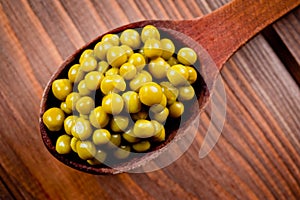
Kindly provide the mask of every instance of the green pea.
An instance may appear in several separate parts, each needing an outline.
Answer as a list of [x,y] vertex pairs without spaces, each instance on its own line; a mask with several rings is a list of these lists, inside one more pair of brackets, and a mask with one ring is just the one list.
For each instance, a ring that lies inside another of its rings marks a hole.
[[109,64],[105,61],[100,61],[98,64],[98,66],[96,70],[102,73],[103,75],[109,68]]
[[196,62],[197,58],[197,55],[193,49],[187,47],[183,47],[185,48],[182,48],[178,51],[177,58],[179,62],[185,65],[192,65]]
[[81,97],[76,103],[76,110],[81,114],[85,115],[89,114],[92,109],[94,109],[95,105],[95,104],[94,100],[91,97],[87,96],[83,96],[85,97]]
[[132,29],[128,29],[126,30],[121,33],[120,40],[123,45],[126,45],[132,48],[133,49],[138,49],[140,47],[141,41],[139,33],[136,30]]
[[107,144],[110,140],[111,136],[110,132],[106,129],[96,129],[93,133],[93,137],[92,137],[94,144],[99,145]]
[[150,58],[160,57],[162,55],[163,51],[161,46],[161,42],[159,40],[155,39],[147,39],[144,45],[144,52],[145,56],[149,57]]
[[120,42],[119,36],[116,34],[107,34],[103,36],[101,40],[102,42],[105,41],[109,42],[114,46],[118,46],[119,44],[119,40]]
[[109,143],[107,143],[108,148],[115,148],[120,146],[121,142],[121,135],[119,134],[111,134],[111,138]]
[[127,61],[127,55],[124,49],[118,46],[114,46],[108,49],[106,57],[109,64],[113,67],[119,67]]
[[148,120],[141,119],[136,121],[133,127],[133,132],[134,136],[138,137],[139,138],[148,138],[153,136],[155,132],[155,130],[153,124]]
[[143,55],[139,53],[135,53],[133,54],[129,57],[128,62],[132,64],[136,67],[137,71],[141,71],[144,67],[146,63],[146,61]]
[[88,72],[96,69],[97,65],[97,60],[93,57],[88,57],[84,59],[81,64],[80,69],[85,72]]
[[85,80],[81,80],[78,85],[77,88],[80,95],[81,96],[86,96],[90,94],[91,93],[91,89],[90,91],[87,87],[86,81]]
[[107,55],[107,51],[112,47],[113,47],[113,43],[112,45],[111,42],[107,41],[100,41],[102,42],[98,42],[95,46],[94,49],[94,53],[95,57],[102,61],[104,61],[105,60]]
[[64,128],[65,132],[69,135],[72,135],[71,131],[73,126],[74,126],[75,122],[78,117],[79,116],[71,115],[67,117],[64,121]]
[[171,105],[169,107],[169,115],[174,118],[178,118],[179,117],[183,114],[184,110],[184,105],[180,102],[177,101],[175,102]]
[[81,118],[77,118],[75,121],[75,122],[71,129],[71,134],[75,137],[81,140],[84,140],[88,138],[92,135],[92,128],[89,121],[85,119]]
[[50,131],[57,131],[61,130],[62,127],[64,122],[65,116],[64,112],[59,108],[54,107],[49,109],[43,114],[43,122]]
[[58,79],[54,81],[53,80],[52,87],[52,91],[54,96],[58,99],[62,101],[64,101],[67,96],[72,92],[72,85],[69,79]]
[[56,151],[60,154],[67,154],[71,152],[71,145],[70,147],[71,137],[68,135],[62,135],[60,136],[59,136],[56,142],[56,146],[55,147]]
[[151,73],[154,78],[158,79],[162,79],[166,77],[167,73],[167,71],[170,67],[170,66],[163,58],[159,57],[152,59],[148,65],[148,69],[150,73]]
[[104,77],[102,73],[98,71],[92,71],[86,74],[84,79],[86,84],[86,87],[90,90],[92,91],[98,89],[103,78]]
[[69,79],[71,83],[76,83],[83,79],[84,75],[84,72],[80,69],[80,65],[79,64],[75,64],[69,69],[68,74],[68,79]]
[[71,111],[67,106],[66,102],[61,102],[60,106],[61,110],[62,110],[67,114],[71,114],[72,113],[72,109]]
[[131,150],[130,146],[126,145],[121,145],[119,148],[118,147],[114,153],[114,156],[119,159],[124,159],[129,157],[130,153],[130,148]]
[[80,141],[82,142],[77,142],[76,144],[76,148],[78,155],[81,159],[86,160],[94,158],[94,157],[96,153],[96,148],[94,144],[90,141]]
[[115,132],[122,132],[126,130],[129,124],[129,118],[125,116],[120,115],[116,115],[115,117],[114,115],[110,123],[111,127],[110,125],[112,131]]
[[151,145],[149,141],[145,140],[147,141],[143,141],[133,144],[132,147],[136,152],[144,152],[150,149]]
[[92,49],[88,49],[84,50],[84,51],[81,55],[79,59],[79,63],[82,64],[85,59],[89,57],[93,57],[94,52],[93,51]]
[[195,92],[193,87],[191,86],[183,86],[179,88],[179,94],[178,99],[181,101],[185,101],[190,100],[195,96]]
[[144,43],[149,39],[153,39],[160,40],[160,34],[158,30],[155,26],[151,25],[147,25],[142,29],[141,36],[142,42],[144,42]]
[[175,47],[174,43],[169,39],[165,38],[161,40],[161,47],[163,51],[162,55],[161,55],[163,59],[168,60],[170,58],[171,58],[175,51]]
[[136,113],[140,111],[142,106],[140,101],[138,93],[133,91],[128,91],[124,93],[123,92],[122,97],[124,101],[125,107],[127,111],[127,112],[132,113]]
[[102,106],[97,106],[95,109],[90,112],[89,118],[90,122],[94,127],[99,128],[104,128],[109,122],[109,117],[108,115],[104,110]]
[[120,113],[123,109],[124,105],[124,101],[122,97],[119,94],[115,93],[109,93],[109,94],[103,97],[102,102],[102,106],[105,112],[107,113],[116,115]]

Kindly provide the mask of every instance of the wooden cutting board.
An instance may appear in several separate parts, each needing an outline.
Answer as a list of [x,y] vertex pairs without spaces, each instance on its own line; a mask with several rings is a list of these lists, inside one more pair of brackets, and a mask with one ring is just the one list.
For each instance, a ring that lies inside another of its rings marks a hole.
[[[209,109],[201,115],[199,128],[192,144],[185,154],[169,166],[154,172],[137,174],[127,173],[117,175],[99,176],[83,173],[68,167],[56,160],[45,148],[41,139],[38,127],[39,106],[43,90],[49,78],[63,60],[78,48],[98,35],[111,29],[128,23],[145,19],[187,19],[204,15],[229,2],[225,0],[199,0],[195,1],[163,0],[140,1],[102,0],[0,0],[0,120],[0,199],[252,199],[300,199],[300,193],[300,60],[300,8],[296,9],[267,28],[238,51],[226,64],[221,73],[226,94],[226,100],[216,93],[218,103],[226,105],[226,115],[224,127],[221,131],[221,136],[213,150],[205,157],[200,159],[198,154],[210,124],[211,113]],[[220,133],[213,129],[215,134]]]

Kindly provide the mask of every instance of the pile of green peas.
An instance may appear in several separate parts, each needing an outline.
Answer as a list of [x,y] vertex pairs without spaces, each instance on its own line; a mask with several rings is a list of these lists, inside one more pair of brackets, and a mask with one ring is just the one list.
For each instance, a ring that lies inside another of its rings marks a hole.
[[122,160],[128,158],[131,152],[147,152],[154,146],[164,141],[166,137],[165,124],[168,118],[180,118],[185,110],[185,103],[195,97],[195,91],[191,85],[197,80],[197,72],[193,66],[197,60],[197,54],[191,48],[183,47],[175,54],[175,46],[172,40],[162,37],[158,29],[151,25],[147,25],[139,32],[134,29],[128,29],[118,34],[107,34],[91,49],[84,50],[77,63],[68,69],[68,77],[54,80],[52,84],[52,93],[60,102],[60,106],[48,108],[43,115],[43,122],[50,132],[60,132],[55,148],[59,154],[65,154],[76,153],[82,160],[86,160],[91,165],[97,165],[105,162],[109,156]]

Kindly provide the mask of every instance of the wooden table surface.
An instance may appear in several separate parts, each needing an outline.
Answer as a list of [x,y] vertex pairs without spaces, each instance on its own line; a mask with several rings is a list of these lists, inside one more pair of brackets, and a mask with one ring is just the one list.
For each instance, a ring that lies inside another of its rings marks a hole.
[[[200,160],[198,153],[209,125],[211,114],[208,110],[201,115],[198,132],[191,146],[180,158],[170,165],[160,170],[147,173],[125,173],[117,175],[93,175],[74,170],[55,159],[44,146],[39,132],[38,121],[40,100],[47,81],[63,60],[84,44],[102,33],[127,23],[144,19],[188,19],[204,15],[227,3],[230,0],[151,0],[147,1],[129,0],[6,0],[0,0],[0,135],[0,199],[244,199],[300,199],[300,67],[300,11],[299,7],[267,28],[241,48],[226,64],[221,72],[226,93],[226,119],[221,136],[213,150],[205,157]],[[219,99],[221,104],[225,100]]]

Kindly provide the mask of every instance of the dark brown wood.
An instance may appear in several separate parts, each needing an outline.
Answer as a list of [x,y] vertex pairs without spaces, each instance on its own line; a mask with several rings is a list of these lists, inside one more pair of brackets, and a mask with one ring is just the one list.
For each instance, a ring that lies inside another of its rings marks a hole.
[[[219,102],[227,106],[226,119],[221,136],[213,150],[204,159],[199,159],[198,154],[210,123],[210,103],[207,110],[200,115],[200,127],[195,129],[197,133],[191,146],[178,160],[167,167],[153,172],[140,174],[124,173],[116,175],[98,176],[80,172],[61,163],[48,152],[41,139],[38,122],[39,108],[43,90],[52,75],[63,61],[76,50],[92,39],[110,30],[128,23],[149,19],[166,20],[179,20],[190,19],[210,13],[231,0],[202,0],[192,1],[155,0],[151,1],[119,0],[104,1],[88,0],[81,1],[71,0],[52,1],[20,0],[1,0],[0,5],[0,70],[0,157],[1,197],[20,199],[229,199],[299,199],[300,187],[300,146],[299,142],[300,96],[299,87],[294,80],[299,80],[298,70],[288,71],[288,64],[279,59],[278,52],[287,51],[279,46],[275,48],[260,34],[251,40],[235,53],[222,70],[221,74],[227,96],[226,101],[216,92]],[[300,9],[297,8],[274,24],[272,26],[299,67],[299,45]]]

